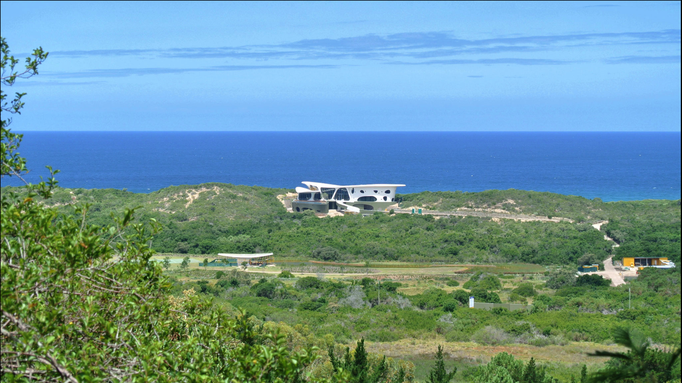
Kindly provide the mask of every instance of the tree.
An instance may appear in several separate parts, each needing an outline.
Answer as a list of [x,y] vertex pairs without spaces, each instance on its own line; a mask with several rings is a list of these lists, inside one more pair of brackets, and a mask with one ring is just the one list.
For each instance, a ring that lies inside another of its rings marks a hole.
[[24,135],[12,133],[8,128],[12,121],[10,117],[5,118],[7,113],[14,114],[21,114],[21,110],[24,105],[22,98],[27,94],[16,92],[13,100],[8,103],[4,88],[13,86],[17,79],[26,79],[38,74],[38,66],[46,60],[49,53],[43,51],[42,46],[34,50],[31,57],[26,58],[26,64],[24,70],[20,72],[15,69],[19,61],[10,55],[10,50],[5,38],[0,37],[1,50],[2,54],[1,74],[2,90],[0,90],[0,102],[2,106],[1,139],[1,146],[2,156],[0,164],[0,174],[2,177],[7,176],[15,176],[23,180],[24,179],[20,176],[26,172],[26,163],[25,159],[21,157],[17,151],[23,136]]
[[[45,207],[36,197],[50,198],[51,187],[57,183],[52,179],[50,184],[27,185],[20,193],[10,191],[1,193],[0,294],[2,299],[0,343],[0,375],[3,381],[199,381],[302,382],[307,368],[316,358],[313,348],[294,352],[287,348],[286,336],[265,332],[242,312],[234,319],[188,289],[181,298],[169,295],[169,285],[159,264],[150,260],[154,253],[148,246],[160,227],[152,220],[146,224],[134,222],[134,210],[129,210],[105,226],[86,224],[87,206],[76,206],[75,214],[61,214],[54,208]],[[3,153],[1,172],[3,176],[18,176],[25,171],[25,160],[16,153],[20,138],[6,130],[9,120],[2,120]],[[12,85],[22,74],[5,76],[5,69],[12,71],[17,60],[10,56],[6,42],[2,39],[2,88]],[[3,113],[21,110],[21,94],[7,107],[3,92]],[[26,74],[36,74],[40,59],[28,62]],[[48,55],[41,51],[35,54],[42,59]]]
[[338,359],[335,355],[333,345],[328,348],[328,355],[334,371],[339,372],[343,371],[347,373],[349,383],[363,383],[394,382],[400,383],[404,381],[405,377],[405,371],[401,366],[395,371],[390,371],[389,364],[384,356],[379,361],[371,362],[370,357],[364,346],[364,338],[357,342],[357,346],[353,354],[347,346],[343,359]]
[[535,361],[532,356],[530,360],[527,364],[524,369],[522,380],[522,382],[527,383],[542,383],[544,379],[544,375],[536,367]]
[[626,353],[601,351],[597,351],[590,356],[607,356],[612,358],[605,369],[598,371],[588,377],[588,382],[625,382],[629,383],[644,382],[661,383],[680,379],[680,358],[681,348],[664,351],[650,348],[650,344],[638,330],[618,328],[614,332],[614,342],[630,349]]
[[586,383],[588,382],[587,369],[586,365],[584,364],[581,370],[580,381],[580,383]]
[[523,374],[523,362],[515,360],[513,356],[505,352],[503,352],[494,356],[488,364],[478,368],[474,375],[474,382],[479,383],[495,382],[496,383],[509,383],[520,382]]
[[438,345],[435,364],[430,371],[429,376],[427,381],[430,383],[447,383],[451,381],[454,377],[457,371],[456,367],[450,372],[446,372],[445,365],[443,359],[443,353],[442,346]]
[[162,265],[167,270],[169,269],[171,265],[170,258],[168,257],[164,257]]
[[207,267],[209,262],[210,261],[206,258],[205,257],[203,264],[204,267]]
[[186,256],[185,259],[184,257],[180,266],[183,270],[188,268],[190,263],[190,258]]

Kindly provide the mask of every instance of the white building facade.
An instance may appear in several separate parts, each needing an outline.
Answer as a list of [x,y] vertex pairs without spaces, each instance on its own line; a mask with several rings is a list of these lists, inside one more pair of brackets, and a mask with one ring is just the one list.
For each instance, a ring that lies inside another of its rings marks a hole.
[[354,213],[371,213],[377,211],[383,211],[396,203],[396,188],[406,186],[402,184],[374,184],[352,185],[339,185],[316,182],[303,181],[304,187],[296,187],[297,198],[292,203],[292,211],[297,212],[311,210],[317,213],[327,213],[332,210]]

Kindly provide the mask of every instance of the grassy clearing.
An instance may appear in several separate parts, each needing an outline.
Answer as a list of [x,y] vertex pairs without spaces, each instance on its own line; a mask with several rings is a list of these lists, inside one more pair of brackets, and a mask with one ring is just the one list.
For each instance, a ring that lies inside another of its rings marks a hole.
[[470,342],[446,342],[442,339],[406,339],[393,342],[366,342],[367,351],[413,362],[415,366],[415,376],[418,381],[425,381],[432,366],[437,345],[442,345],[446,356],[446,367],[449,371],[454,365],[458,370],[455,381],[464,381],[468,370],[482,364],[488,363],[493,356],[502,352],[506,352],[512,355],[517,359],[527,361],[532,357],[540,364],[546,366],[551,375],[558,378],[569,380],[571,375],[578,377],[583,364],[587,365],[589,371],[597,370],[608,358],[591,357],[587,355],[597,350],[601,350],[613,352],[624,352],[625,348],[618,346],[584,342],[573,342],[564,346],[552,346],[538,347],[527,345],[486,346]]

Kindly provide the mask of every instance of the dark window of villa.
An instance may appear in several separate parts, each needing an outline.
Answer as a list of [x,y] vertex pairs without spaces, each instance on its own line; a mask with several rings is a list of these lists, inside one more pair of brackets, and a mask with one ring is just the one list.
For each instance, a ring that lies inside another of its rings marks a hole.
[[378,194],[378,190],[374,190],[374,193],[377,194]]
[[386,190],[385,193],[386,194],[390,194],[391,191],[390,190]]
[[354,193],[354,188],[352,188],[351,191],[351,193]]
[[384,201],[387,201],[387,197],[385,195],[383,198]]
[[373,202],[377,200],[376,197],[370,196],[363,196],[358,198],[358,201],[366,201]]
[[300,212],[300,207],[296,207],[296,211],[299,212]]
[[325,198],[326,199],[330,199],[333,197],[335,190],[334,188],[321,188],[321,191]]
[[321,194],[318,192],[314,194],[314,200],[320,200],[321,198]]
[[346,188],[341,188],[337,190],[335,197],[336,200],[340,200],[349,201],[350,199],[350,197]]
[[360,190],[360,193],[364,193],[364,190]]
[[363,205],[363,209],[366,210],[372,210],[374,209],[373,206],[369,205]]
[[313,193],[299,193],[299,200],[309,200],[312,194]]

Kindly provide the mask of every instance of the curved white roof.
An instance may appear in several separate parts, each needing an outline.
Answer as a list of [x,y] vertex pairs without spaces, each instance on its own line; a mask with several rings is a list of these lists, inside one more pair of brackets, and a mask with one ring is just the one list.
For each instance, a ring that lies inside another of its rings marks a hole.
[[300,193],[315,192],[311,190],[306,188],[300,187],[296,187],[295,189],[296,193]]
[[272,256],[274,253],[249,254],[238,254],[222,253],[218,253],[219,256],[241,259],[252,259],[265,257],[270,256]]
[[345,185],[339,185],[323,183],[319,182],[305,181],[301,182],[310,188],[312,185],[318,187],[318,188],[323,187],[327,188],[354,187],[403,187],[407,185],[403,184],[367,184]]

